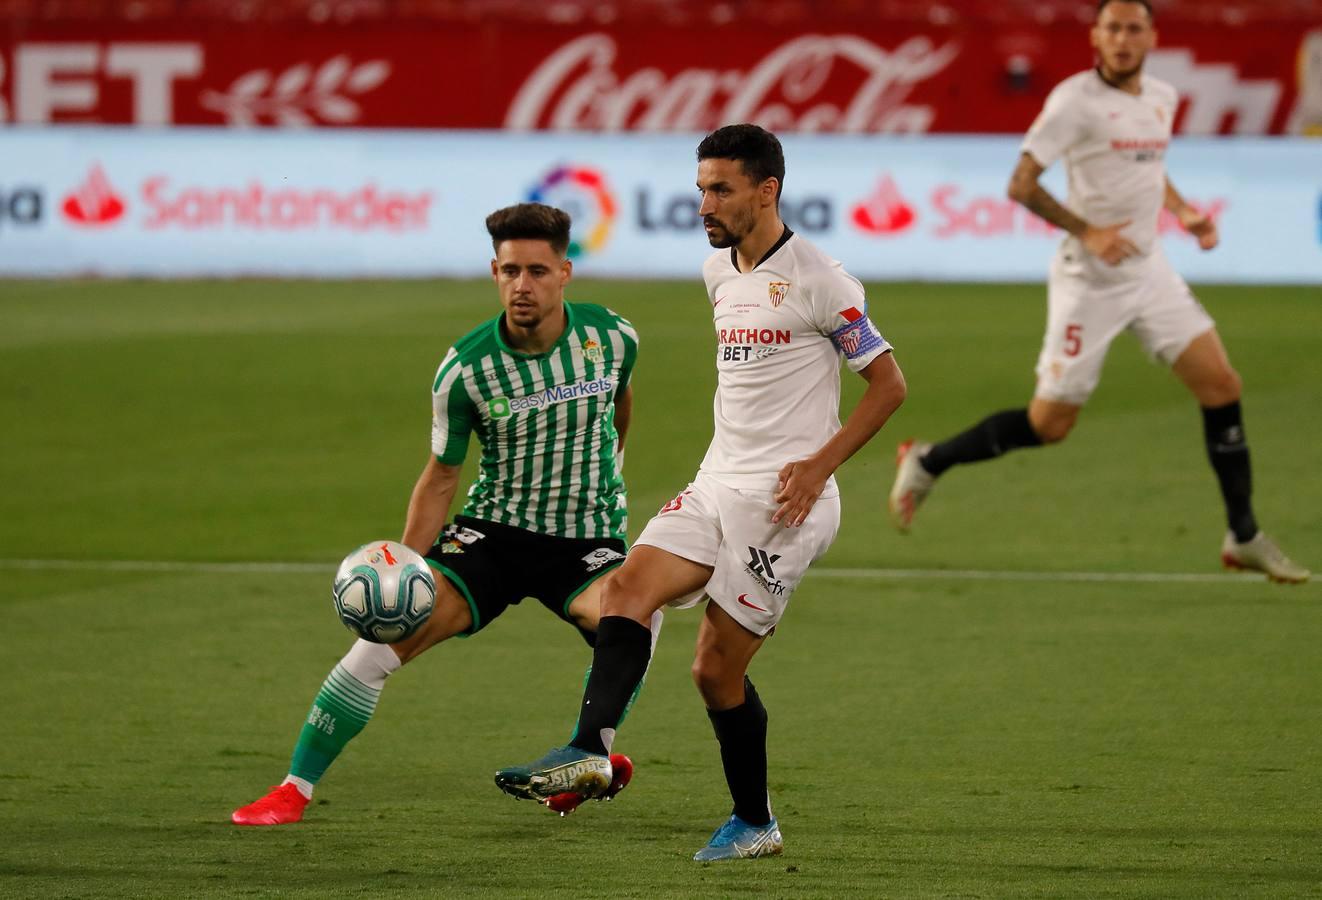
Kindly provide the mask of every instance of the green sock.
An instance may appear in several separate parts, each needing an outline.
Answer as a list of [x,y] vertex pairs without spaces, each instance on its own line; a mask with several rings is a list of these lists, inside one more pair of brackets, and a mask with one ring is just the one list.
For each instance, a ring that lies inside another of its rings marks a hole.
[[351,675],[343,666],[337,664],[321,687],[299,736],[291,761],[290,774],[315,784],[352,738],[362,731],[372,716],[381,692],[366,685]]

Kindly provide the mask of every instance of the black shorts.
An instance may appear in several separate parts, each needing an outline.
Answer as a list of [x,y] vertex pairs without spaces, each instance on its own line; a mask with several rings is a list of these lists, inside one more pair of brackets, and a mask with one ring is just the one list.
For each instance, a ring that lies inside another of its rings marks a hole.
[[[470,517],[456,516],[453,524],[447,525],[425,558],[450,581],[469,604],[473,622],[466,635],[475,634],[512,605],[518,604],[526,597],[532,597],[562,619],[574,624],[567,611],[571,601],[594,581],[623,562],[628,547],[623,540],[607,538],[581,539],[550,536]],[[589,644],[593,644],[593,634],[580,631]]]

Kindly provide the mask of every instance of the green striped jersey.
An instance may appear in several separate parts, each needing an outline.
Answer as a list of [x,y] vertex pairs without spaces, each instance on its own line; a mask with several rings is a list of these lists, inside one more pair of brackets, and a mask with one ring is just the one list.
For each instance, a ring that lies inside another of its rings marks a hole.
[[565,302],[567,329],[548,352],[532,355],[511,348],[500,331],[501,315],[483,324],[458,340],[443,359],[433,385],[432,449],[440,463],[456,465],[464,461],[471,433],[475,433],[482,449],[478,474],[461,514],[544,534],[577,538],[626,538],[626,494],[616,457],[617,435],[614,422],[616,394],[628,385],[637,354],[638,336],[629,321],[600,305]]

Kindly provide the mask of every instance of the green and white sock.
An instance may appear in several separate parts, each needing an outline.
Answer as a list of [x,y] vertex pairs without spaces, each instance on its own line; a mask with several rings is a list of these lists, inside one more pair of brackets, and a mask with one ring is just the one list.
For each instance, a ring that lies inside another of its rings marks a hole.
[[317,694],[294,750],[287,783],[294,783],[305,796],[310,797],[312,788],[353,737],[360,733],[372,717],[387,676],[400,667],[399,659],[388,646],[360,640],[330,673]]

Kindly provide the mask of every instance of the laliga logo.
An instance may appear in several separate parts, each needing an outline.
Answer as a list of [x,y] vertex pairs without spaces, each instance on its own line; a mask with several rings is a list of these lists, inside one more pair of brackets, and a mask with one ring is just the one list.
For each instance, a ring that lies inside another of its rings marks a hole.
[[890,176],[886,175],[879,182],[874,192],[862,200],[851,210],[851,219],[860,230],[871,235],[886,236],[897,234],[910,228],[916,221],[916,213],[911,205],[907,202]]
[[66,218],[75,224],[92,227],[107,226],[122,217],[125,211],[125,204],[109,182],[101,165],[97,163],[93,165],[86,179],[65,198],[61,208]]
[[539,183],[528,192],[527,200],[557,207],[569,213],[574,223],[574,230],[568,250],[568,257],[572,258],[600,251],[609,240],[617,212],[617,204],[600,171],[589,167],[571,166],[560,166],[547,173]]

